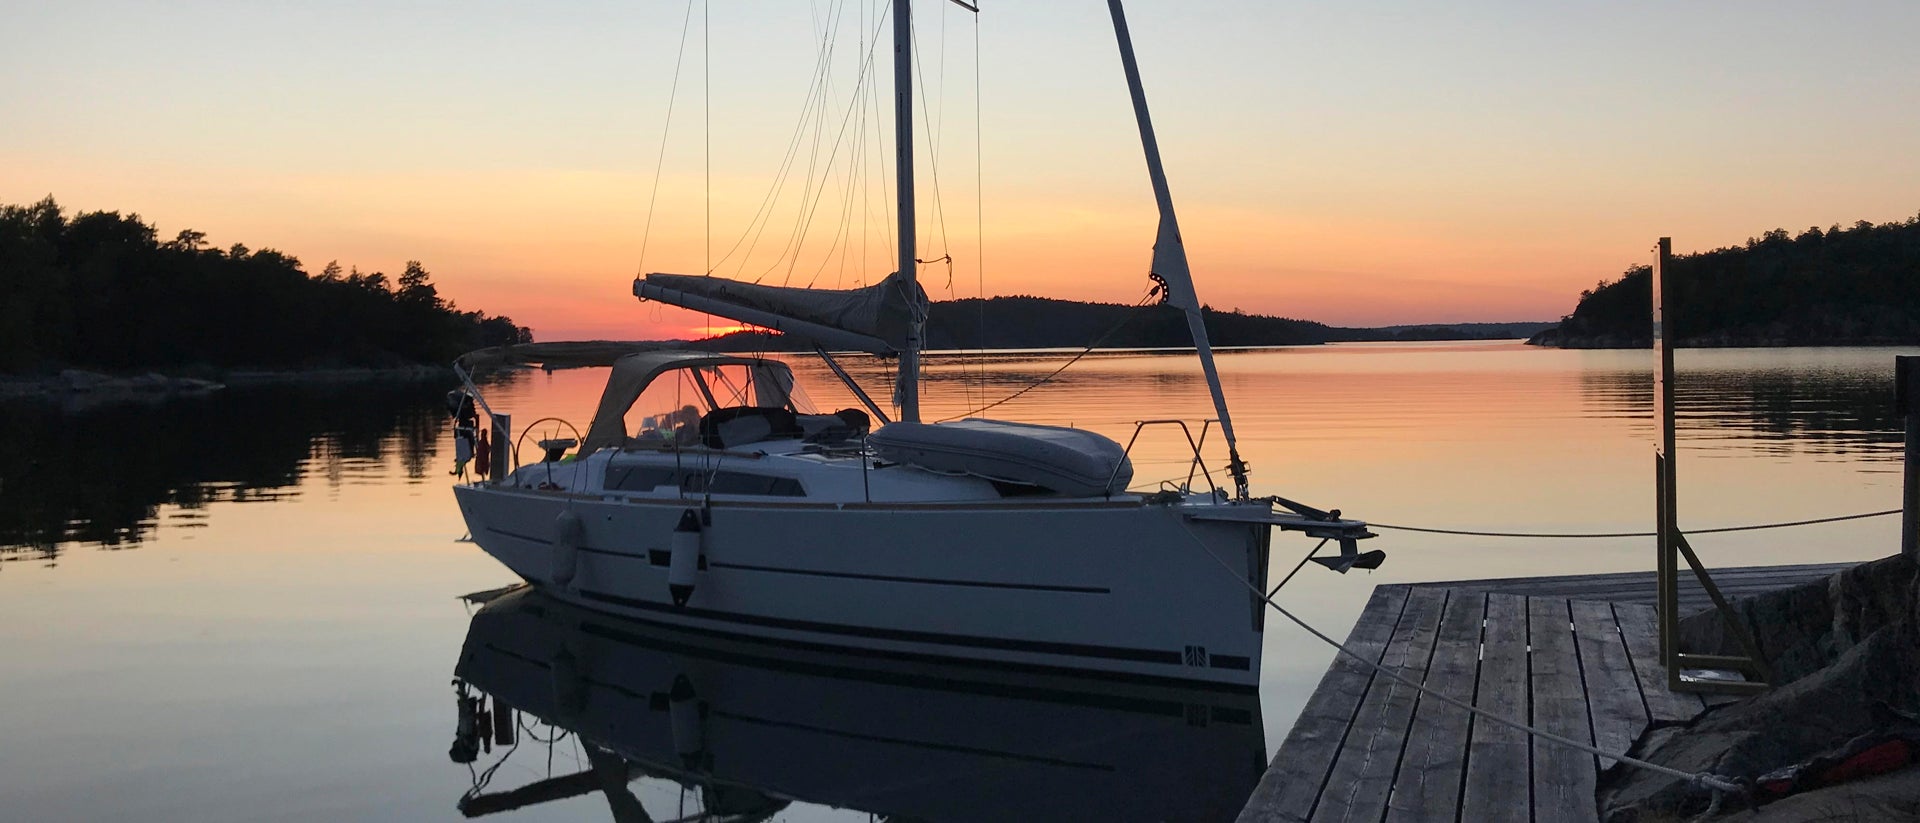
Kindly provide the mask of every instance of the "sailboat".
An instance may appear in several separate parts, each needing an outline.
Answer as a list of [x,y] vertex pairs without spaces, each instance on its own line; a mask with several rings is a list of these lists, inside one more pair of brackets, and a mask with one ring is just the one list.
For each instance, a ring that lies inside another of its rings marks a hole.
[[[1338,543],[1340,554],[1320,560],[1338,571],[1378,564],[1379,552],[1359,553],[1356,542],[1372,536],[1365,523],[1278,497],[1253,497],[1196,295],[1120,0],[1109,5],[1160,217],[1150,275],[1184,314],[1213,403],[1231,489],[1215,482],[1186,423],[1159,421],[1186,429],[1197,471],[1175,488],[1133,493],[1130,446],[1082,429],[975,418],[939,424],[922,420],[919,390],[927,298],[916,277],[911,2],[895,0],[893,14],[898,269],[878,284],[848,291],[764,286],[705,275],[647,274],[633,281],[634,296],[735,320],[809,343],[864,407],[819,414],[781,360],[608,342],[528,344],[472,352],[456,364],[469,392],[493,421],[496,478],[454,487],[473,541],[519,576],[561,601],[713,635],[795,647],[835,648],[885,658],[968,663],[1033,675],[1096,672],[1107,678],[1257,690],[1271,537],[1278,529]],[[488,405],[474,375],[504,363],[557,368],[608,366],[609,380],[586,432],[539,441],[539,456],[507,472],[512,419]],[[896,420],[836,360],[847,351],[897,359]]]

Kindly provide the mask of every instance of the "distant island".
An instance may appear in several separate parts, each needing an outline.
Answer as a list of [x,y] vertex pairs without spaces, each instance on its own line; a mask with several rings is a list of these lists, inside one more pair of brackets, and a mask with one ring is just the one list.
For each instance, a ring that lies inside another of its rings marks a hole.
[[[1670,333],[1684,346],[1728,347],[1920,344],[1920,215],[1902,222],[1875,224],[1862,220],[1850,227],[1810,228],[1794,237],[1782,228],[1769,231],[1744,245],[1673,257],[1668,276],[1667,308]],[[1530,344],[1568,348],[1630,348],[1651,346],[1651,268],[1644,265],[1630,268],[1618,280],[1604,281],[1582,294],[1574,311],[1554,327],[1532,336]]]
[[443,367],[463,352],[487,346],[531,341],[531,333],[506,317],[462,310],[439,296],[427,270],[415,260],[396,278],[330,264],[310,275],[297,258],[272,249],[210,248],[201,232],[185,229],[166,242],[137,214],[97,211],[67,217],[51,196],[30,206],[0,205],[0,369],[0,375],[46,374],[66,368],[124,371],[156,369],[218,376],[232,370],[390,369],[427,364]]
[[[936,350],[1066,348],[1152,348],[1192,346],[1184,315],[1176,308],[1164,305],[1132,306],[1024,296],[1005,296],[932,302],[929,307],[926,348]],[[1207,308],[1204,312],[1212,344],[1219,347],[1309,345],[1339,342],[1522,339],[1553,325],[1547,322],[1473,323],[1445,325],[1410,325],[1369,328],[1336,327],[1312,321]],[[724,351],[790,351],[811,349],[810,343],[763,331],[742,331],[690,343],[696,347]]]

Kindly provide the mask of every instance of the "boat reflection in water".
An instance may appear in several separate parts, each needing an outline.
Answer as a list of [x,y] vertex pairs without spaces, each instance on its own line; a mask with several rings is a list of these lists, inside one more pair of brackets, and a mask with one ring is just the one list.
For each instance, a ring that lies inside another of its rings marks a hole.
[[[458,801],[462,814],[475,817],[596,792],[603,794],[615,820],[651,820],[635,792],[634,781],[671,780],[701,799],[704,820],[766,820],[793,803],[819,804],[901,820],[1228,820],[1236,814],[1266,765],[1257,695],[1212,690],[1124,684],[1080,677],[1039,677],[715,639],[578,609],[521,586],[493,596],[474,616],[455,673],[461,716],[451,756],[475,767],[475,788]],[[515,787],[493,786],[491,766],[513,750],[572,733],[586,758],[582,770]],[[533,734],[537,721],[554,727]]]

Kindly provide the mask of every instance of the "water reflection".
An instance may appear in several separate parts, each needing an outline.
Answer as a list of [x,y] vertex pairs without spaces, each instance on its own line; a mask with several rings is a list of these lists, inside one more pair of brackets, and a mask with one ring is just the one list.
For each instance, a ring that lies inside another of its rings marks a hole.
[[[598,795],[616,821],[680,818],[764,820],[796,803],[871,813],[892,820],[1228,820],[1236,814],[1266,765],[1259,707],[1254,696],[1158,687],[1136,687],[1076,678],[999,677],[991,672],[716,640],[574,609],[524,588],[494,598],[473,619],[455,673],[461,708],[451,759],[473,768],[474,786],[456,802],[465,817],[499,813],[588,794]],[[537,771],[502,769],[516,754]]]
[[439,399],[447,387],[424,383],[358,383],[347,386],[234,388],[204,396],[173,398],[158,402],[99,404],[74,409],[34,402],[10,404],[3,410],[8,424],[0,436],[0,559],[53,558],[73,543],[125,549],[149,538],[162,522],[159,512],[166,507],[166,526],[188,528],[203,524],[210,503],[275,501],[299,495],[308,476],[318,476],[330,488],[361,482],[385,482],[395,469],[386,460],[393,455],[402,476],[417,483],[426,480],[446,423]]
[[[1679,429],[1692,446],[1709,449],[1734,449],[1778,456],[1793,454],[1847,455],[1866,460],[1898,461],[1904,423],[1895,413],[1892,380],[1893,353],[1872,349],[1836,349],[1781,352],[1754,350],[1700,352],[1686,351],[1677,375],[1676,403]],[[1636,418],[1651,439],[1652,379],[1648,370],[1603,368],[1581,372],[1582,397],[1594,416]]]

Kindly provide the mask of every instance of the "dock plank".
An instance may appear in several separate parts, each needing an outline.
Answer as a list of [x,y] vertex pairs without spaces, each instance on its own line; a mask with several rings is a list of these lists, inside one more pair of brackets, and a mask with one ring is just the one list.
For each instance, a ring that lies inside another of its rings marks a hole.
[[[1258,821],[1308,821],[1375,673],[1372,668],[1346,655],[1338,653],[1286,737],[1238,819],[1247,823]],[[1406,603],[1409,590],[1406,586],[1377,586],[1344,645],[1363,658],[1377,662],[1384,653]]]
[[[1653,604],[1657,598],[1654,572],[1617,573],[1539,577],[1495,578],[1418,583],[1412,585],[1467,590],[1625,603]],[[1716,584],[1730,600],[1749,596],[1823,578],[1855,565],[1849,563],[1781,566],[1729,567],[1709,570]],[[1678,581],[1679,604],[1683,612],[1690,613],[1711,607],[1711,601],[1692,573],[1683,569]]]
[[[1454,820],[1458,813],[1466,761],[1471,715],[1467,710],[1424,696],[1419,700],[1385,818],[1390,823]],[[1450,591],[1438,630],[1433,655],[1426,673],[1425,687],[1435,693],[1471,704],[1476,687],[1482,629],[1486,611],[1486,594],[1477,592]]]
[[[1648,716],[1611,604],[1591,601],[1572,601],[1570,605],[1595,745],[1610,752],[1624,753],[1647,724]],[[1599,765],[1603,770],[1616,761],[1601,757]]]
[[[1460,821],[1530,821],[1531,771],[1527,734],[1511,727],[1475,717],[1471,727]],[[1527,647],[1527,598],[1514,594],[1488,593],[1481,659],[1475,707],[1506,719],[1528,722],[1530,717]]]
[[[1670,692],[1659,659],[1652,573],[1378,586],[1345,643],[1365,661],[1337,655],[1239,818],[1243,821],[1372,820],[1536,821],[1594,820],[1593,787],[1605,757],[1535,738],[1525,732],[1448,705],[1435,694],[1470,701],[1483,712],[1595,744],[1604,752],[1623,752],[1649,723],[1689,721],[1714,702],[1734,698]],[[1714,578],[1730,598],[1756,594],[1827,576],[1843,564],[1716,569]],[[1375,674],[1368,662],[1386,665],[1423,685],[1419,690]],[[1705,608],[1705,594],[1683,574],[1681,594]]]
[[1409,592],[1403,612],[1380,663],[1408,682],[1376,675],[1354,719],[1354,727],[1341,748],[1311,820],[1332,823],[1379,820],[1384,813],[1419,698],[1418,685],[1424,680],[1445,602],[1446,590],[1414,589]]
[[1689,720],[1705,709],[1702,699],[1696,694],[1673,692],[1667,688],[1666,673],[1659,656],[1657,617],[1653,607],[1634,604],[1613,604],[1613,610],[1629,655],[1650,722],[1668,722]]
[[[1586,692],[1582,679],[1568,601],[1556,598],[1530,598],[1528,602],[1528,635],[1531,648],[1530,675],[1533,726],[1590,746],[1592,740]],[[1557,821],[1598,821],[1595,800],[1596,763],[1592,754],[1535,735],[1531,740],[1533,764],[1532,786],[1534,819]]]

